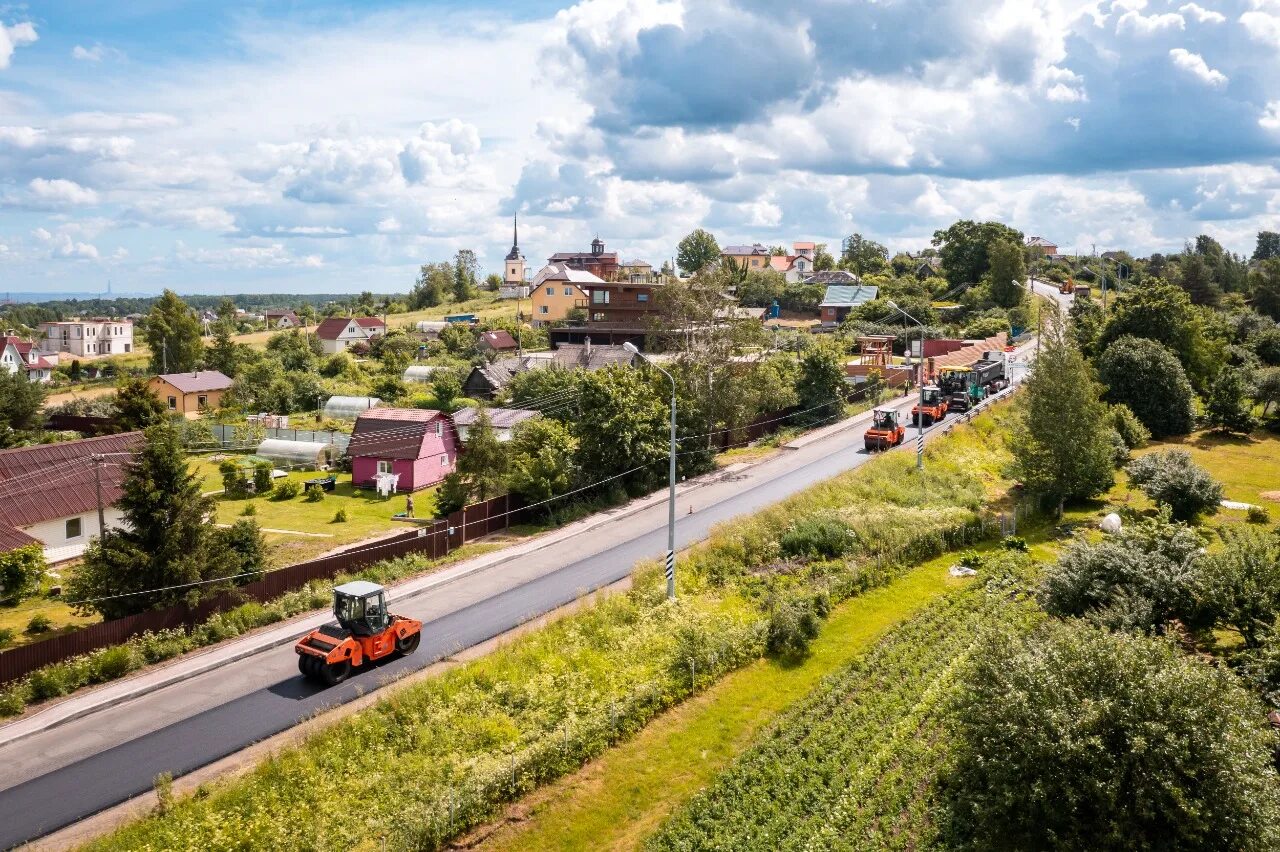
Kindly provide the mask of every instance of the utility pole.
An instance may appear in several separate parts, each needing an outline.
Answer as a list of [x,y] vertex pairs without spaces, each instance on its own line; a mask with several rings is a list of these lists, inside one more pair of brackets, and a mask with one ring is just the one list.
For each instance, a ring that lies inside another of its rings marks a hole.
[[106,535],[106,530],[104,508],[102,490],[101,471],[104,458],[101,454],[96,454],[92,457],[94,464],[97,511],[99,526],[99,535],[100,539],[105,539]]
[[655,363],[632,343],[628,341],[623,343],[623,348],[633,356],[639,357],[663,374],[671,382],[670,425],[669,475],[668,524],[668,547],[666,555],[665,568],[668,600],[674,601],[676,596],[675,573],[676,478],[677,474],[677,387],[673,376]]
[[162,337],[162,370],[164,374],[168,374],[167,365],[167,337]]

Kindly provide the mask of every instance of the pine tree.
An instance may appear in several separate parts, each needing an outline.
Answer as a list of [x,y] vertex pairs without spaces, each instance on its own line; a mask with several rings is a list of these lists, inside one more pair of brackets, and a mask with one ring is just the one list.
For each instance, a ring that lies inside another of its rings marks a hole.
[[1027,489],[1057,506],[1060,513],[1065,500],[1090,498],[1106,491],[1114,483],[1112,429],[1107,409],[1100,399],[1101,391],[1082,355],[1065,341],[1049,336],[1024,387],[1020,425],[1011,437],[1019,477]]
[[234,340],[236,325],[236,308],[234,302],[224,298],[217,309],[217,319],[213,324],[214,341],[207,354],[208,365],[213,369],[217,370],[230,377],[235,377],[242,353]]
[[151,355],[151,371],[158,374],[188,372],[196,369],[203,355],[203,345],[200,324],[191,308],[174,292],[166,289],[153,306],[147,317],[145,335]]
[[115,397],[116,421],[119,428],[123,431],[137,431],[164,422],[166,415],[165,407],[141,378],[127,378],[118,385]]
[[1258,424],[1252,413],[1252,405],[1248,398],[1252,392],[1248,374],[1242,368],[1227,366],[1220,371],[1212,386],[1210,394],[1206,402],[1205,419],[1208,425],[1219,430],[1232,433],[1249,434]]
[[469,429],[464,451],[457,465],[458,471],[467,484],[471,496],[479,502],[505,493],[505,481],[507,473],[507,455],[505,446],[498,439],[488,414],[481,408],[476,421]]

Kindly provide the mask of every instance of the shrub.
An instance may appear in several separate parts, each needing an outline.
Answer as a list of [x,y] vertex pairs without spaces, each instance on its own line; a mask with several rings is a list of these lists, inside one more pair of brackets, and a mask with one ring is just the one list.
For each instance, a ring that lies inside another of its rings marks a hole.
[[349,519],[345,508],[339,508],[333,516],[332,523],[345,523]]
[[1130,481],[1152,500],[1168,505],[1175,520],[1192,521],[1204,513],[1215,513],[1223,495],[1222,486],[1202,468],[1195,464],[1188,452],[1183,450],[1169,450],[1147,454],[1127,466]]
[[1250,397],[1253,392],[1250,372],[1240,368],[1227,366],[1221,369],[1212,386],[1205,407],[1205,421],[1210,427],[1224,432],[1247,434],[1253,431],[1258,425],[1252,413],[1252,402]]
[[1099,378],[1107,388],[1105,396],[1106,402],[1126,405],[1155,438],[1188,433],[1192,427],[1193,416],[1192,401],[1194,394],[1183,366],[1173,352],[1153,340],[1125,336],[1107,346],[1098,359]]
[[134,655],[134,647],[129,644],[123,644],[102,649],[90,655],[91,678],[93,682],[104,682],[116,679],[123,676],[139,666]]
[[851,527],[839,518],[831,515],[806,517],[795,523],[781,535],[780,544],[783,555],[792,558],[819,559],[834,559],[850,553],[856,545],[856,536]]
[[770,612],[766,630],[766,649],[772,655],[785,658],[802,657],[808,653],[809,645],[820,632],[822,616],[818,601],[790,598],[774,599]]
[[260,495],[264,495],[270,492],[273,486],[273,467],[270,463],[262,462],[255,465],[253,476],[254,492]]
[[1126,404],[1120,403],[1109,406],[1113,425],[1121,437],[1126,447],[1131,450],[1145,445],[1151,437],[1151,433],[1142,422]]
[[282,501],[296,498],[300,492],[300,484],[295,480],[285,479],[275,486],[274,493],[272,499]]
[[242,510],[241,515],[249,517],[256,516],[257,512],[256,504],[248,503]]
[[5,647],[12,643],[15,634],[13,628],[0,628],[0,648]]
[[225,460],[219,465],[225,496],[231,499],[244,499],[248,494],[247,483],[240,466],[230,460]]
[[322,487],[318,485],[311,485],[306,487],[305,492],[305,502],[322,502],[326,496]]
[[984,563],[984,559],[982,555],[975,550],[970,549],[961,553],[958,559],[958,564],[964,567],[976,570],[982,568]]
[[1272,521],[1269,512],[1265,507],[1253,505],[1248,508],[1246,516],[1247,523],[1260,524],[1268,524]]
[[1001,545],[1005,550],[1014,551],[1025,553],[1030,549],[1027,542],[1024,538],[1016,536],[1008,536],[1002,540]]
[[41,579],[47,567],[42,548],[39,544],[33,543],[0,554],[0,600],[11,603],[17,603],[37,590]]
[[30,634],[39,634],[47,632],[52,629],[52,623],[48,616],[41,613],[37,613],[30,618],[25,631]]

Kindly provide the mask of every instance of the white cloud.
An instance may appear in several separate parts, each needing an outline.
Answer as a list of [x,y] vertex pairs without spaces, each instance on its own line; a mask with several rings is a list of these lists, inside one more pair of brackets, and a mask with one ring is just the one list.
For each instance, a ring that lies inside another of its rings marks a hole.
[[16,48],[36,42],[38,38],[35,28],[30,22],[22,22],[10,26],[0,25],[0,70],[8,68]]
[[61,130],[88,132],[99,132],[153,130],[176,127],[182,123],[173,115],[151,112],[135,113],[79,112],[70,114],[57,120],[56,127]]
[[1271,46],[1280,50],[1280,15],[1255,10],[1246,12],[1240,16],[1239,21],[1253,39]]
[[62,179],[54,179],[34,178],[28,185],[31,195],[40,202],[61,206],[66,205],[73,206],[97,204],[98,200],[97,194],[94,190],[84,187],[73,181]]
[[1135,9],[1131,9],[1120,16],[1115,27],[1117,33],[1128,33],[1145,37],[1168,31],[1185,29],[1185,20],[1180,14],[1172,13],[1145,15]]
[[1229,78],[1218,70],[1209,67],[1203,57],[1198,54],[1190,52],[1182,48],[1176,48],[1169,51],[1169,56],[1175,66],[1191,74],[1208,85],[1216,87],[1224,86],[1229,82]]
[[1216,11],[1204,8],[1195,3],[1189,3],[1179,7],[1179,12],[1195,19],[1200,23],[1224,23],[1226,20],[1226,16]]
[[70,234],[64,232],[52,233],[42,227],[32,230],[33,236],[46,247],[45,259],[66,259],[95,260],[99,258],[99,250],[93,245],[88,243],[75,241]]
[[96,43],[88,48],[78,44],[74,46],[71,52],[72,58],[79,61],[99,62],[105,59],[120,60],[125,58],[125,54],[118,49],[105,46],[100,43]]
[[1259,119],[1259,125],[1269,130],[1280,131],[1280,100],[1275,100],[1268,103],[1263,113]]
[[399,232],[401,229],[401,225],[398,219],[394,216],[388,216],[378,221],[376,228],[377,232],[385,234]]
[[175,255],[180,261],[226,269],[258,269],[288,267],[297,267],[317,269],[324,265],[323,258],[317,254],[297,256],[292,253],[281,243],[266,243],[215,249],[203,248],[190,248],[180,241],[176,245]]

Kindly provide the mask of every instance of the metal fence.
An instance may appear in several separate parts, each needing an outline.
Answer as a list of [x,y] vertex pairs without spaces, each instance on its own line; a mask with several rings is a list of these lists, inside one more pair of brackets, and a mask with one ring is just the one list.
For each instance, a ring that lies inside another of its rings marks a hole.
[[192,607],[180,605],[102,622],[62,635],[0,653],[0,685],[19,678],[38,668],[124,641],[148,631],[191,627],[218,613],[248,601],[268,602],[313,580],[329,578],[385,560],[412,555],[439,559],[469,542],[506,529],[524,519],[529,512],[518,497],[508,495],[465,507],[444,519],[426,522],[416,528],[372,544],[354,546],[339,553],[265,573],[262,579],[209,598]]

